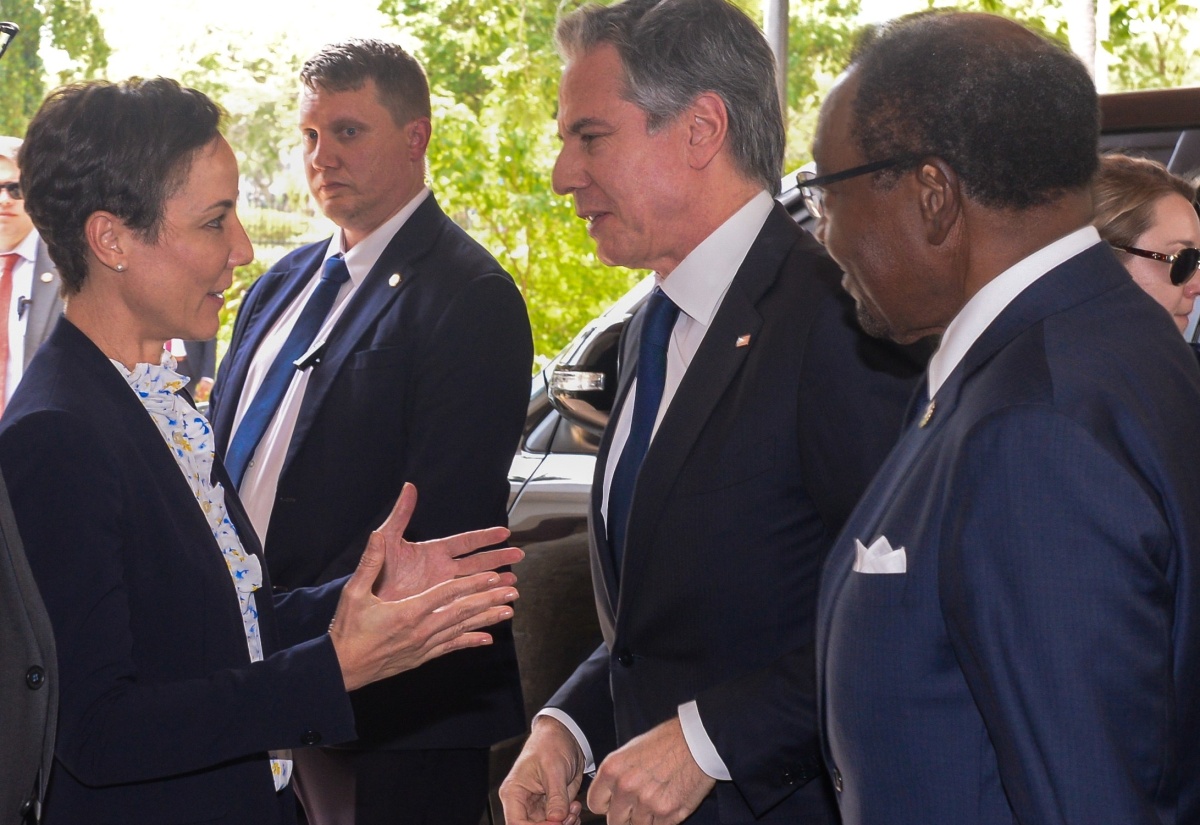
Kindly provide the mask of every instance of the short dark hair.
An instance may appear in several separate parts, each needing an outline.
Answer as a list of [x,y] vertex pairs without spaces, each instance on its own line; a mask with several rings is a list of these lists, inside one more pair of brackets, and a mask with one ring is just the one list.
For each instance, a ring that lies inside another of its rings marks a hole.
[[625,73],[626,98],[645,112],[649,128],[654,131],[674,119],[702,93],[713,92],[720,96],[727,110],[731,157],[746,179],[758,181],[774,195],[779,193],[785,145],[785,130],[776,88],[774,57],[760,29],[744,12],[726,0],[627,0],[610,6],[586,5],[559,20],[555,37],[560,54],[569,61],[602,44],[610,44],[618,50]]
[[118,83],[98,80],[69,85],[49,94],[29,125],[19,156],[26,209],[60,271],[65,293],[78,293],[87,277],[87,246],[85,226],[88,217],[101,209],[112,213],[149,243],[157,242],[167,201],[186,180],[196,153],[217,137],[222,110],[200,91],[181,87],[175,80],[134,78]]
[[[969,197],[988,207],[1024,209],[1049,203],[1065,192],[1087,187],[1097,167],[1099,120],[1098,100],[1093,83],[1083,64],[1060,44],[1007,19],[981,13],[923,12],[894,20],[868,31],[856,46],[849,65],[860,83],[853,105],[852,132],[866,161],[903,157],[939,157],[956,170]],[[877,174],[880,183],[895,182],[904,167]]]
[[1138,239],[1153,226],[1155,207],[1161,199],[1173,194],[1179,195],[1189,202],[1195,202],[1197,189],[1193,183],[1172,173],[1163,165],[1151,159],[1114,153],[1101,157],[1099,169],[1093,184],[1094,223],[1104,241],[1114,246],[1136,246]]
[[380,103],[388,109],[395,125],[402,126],[419,117],[431,117],[430,91],[426,75],[420,63],[398,45],[374,39],[353,39],[326,46],[304,63],[300,73],[301,82],[310,90],[324,89],[331,92],[354,91],[362,88],[368,79],[374,82]]

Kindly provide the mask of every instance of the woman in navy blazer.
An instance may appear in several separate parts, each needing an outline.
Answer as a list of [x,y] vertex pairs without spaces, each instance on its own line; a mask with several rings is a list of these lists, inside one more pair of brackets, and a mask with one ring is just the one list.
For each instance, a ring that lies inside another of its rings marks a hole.
[[64,318],[31,364],[0,425],[0,458],[30,562],[57,637],[61,678],[59,735],[45,813],[47,823],[281,823],[295,820],[288,749],[352,739],[355,733],[347,691],[412,667],[450,650],[489,642],[477,629],[511,617],[512,577],[487,571],[521,556],[514,548],[458,559],[462,554],[505,538],[498,528],[418,546],[400,538],[416,499],[409,487],[389,522],[376,532],[355,575],[319,588],[274,594],[260,558],[258,543],[214,450],[208,425],[182,390],[186,381],[158,362],[165,339],[211,339],[234,266],[249,262],[253,250],[236,216],[237,168],[233,153],[217,130],[220,110],[202,94],[161,80],[78,84],[52,93],[32,122],[22,153],[27,207],[61,270],[68,306]]

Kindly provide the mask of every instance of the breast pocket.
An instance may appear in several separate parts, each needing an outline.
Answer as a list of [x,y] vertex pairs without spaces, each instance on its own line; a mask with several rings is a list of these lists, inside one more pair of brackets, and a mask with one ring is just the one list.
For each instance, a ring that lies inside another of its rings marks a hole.
[[686,495],[699,495],[724,490],[756,479],[771,472],[779,462],[778,440],[774,437],[759,437],[729,439],[720,449],[706,456],[696,456],[692,463],[692,470],[681,490]]
[[351,370],[387,370],[400,371],[405,368],[406,356],[406,348],[398,347],[385,347],[362,351],[353,354],[347,363],[347,368]]

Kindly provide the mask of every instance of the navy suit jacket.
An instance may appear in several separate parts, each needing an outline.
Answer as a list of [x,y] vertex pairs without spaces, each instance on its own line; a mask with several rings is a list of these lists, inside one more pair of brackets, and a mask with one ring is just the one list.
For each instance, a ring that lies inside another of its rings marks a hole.
[[[935,395],[936,409],[925,427],[910,425],[850,520],[831,556],[822,585],[818,647],[825,752],[837,786],[845,825],[1011,824],[1200,823],[1200,431],[1200,375],[1194,358],[1165,313],[1138,288],[1105,245],[1096,245],[1048,273],[1018,296],[992,323]],[[868,545],[881,534],[907,555],[906,573],[866,574],[852,570],[855,538]]]
[[[295,801],[290,791],[276,794],[266,751],[354,737],[352,713],[327,629],[340,591],[340,584],[272,599],[269,577],[257,597],[265,660],[251,665],[238,603],[226,564],[205,518],[160,432],[127,382],[95,345],[66,319],[61,320],[28,369],[0,423],[0,459],[29,561],[53,625],[61,671],[58,738],[46,809],[46,823],[285,823],[294,821]],[[228,511],[247,551],[259,553],[258,542],[234,494],[226,492]],[[213,478],[231,489],[218,461]]]
[[[431,194],[396,234],[353,297],[330,335],[322,360],[313,369],[282,471],[265,543],[267,562],[276,585],[300,588],[352,573],[371,533],[387,517],[405,481],[416,484],[420,498],[406,537],[418,541],[506,523],[508,472],[524,422],[532,359],[532,338],[524,302],[512,280],[483,248],[444,215]],[[487,747],[524,729],[524,712],[510,622],[494,628],[495,645],[455,653],[353,694],[359,732],[364,744],[403,748]],[[212,422],[224,455],[250,362],[266,333],[316,271],[328,245],[322,241],[286,256],[251,287],[244,300],[212,396]]]
[[[853,303],[839,286],[840,274],[819,245],[777,205],[742,263],[651,444],[634,491],[622,571],[615,571],[599,510],[612,427],[602,440],[592,496],[592,571],[605,642],[548,703],[569,713],[587,735],[597,761],[621,744],[676,715],[679,704],[696,699],[703,723],[731,774],[692,817],[692,822],[743,822],[755,819],[826,824],[836,821],[833,799],[821,767],[815,716],[814,621],[819,572],[832,541],[899,433],[903,412],[925,362],[888,344],[868,338],[856,327]],[[636,367],[637,343],[643,316],[637,315],[624,339],[618,406],[623,402]]]

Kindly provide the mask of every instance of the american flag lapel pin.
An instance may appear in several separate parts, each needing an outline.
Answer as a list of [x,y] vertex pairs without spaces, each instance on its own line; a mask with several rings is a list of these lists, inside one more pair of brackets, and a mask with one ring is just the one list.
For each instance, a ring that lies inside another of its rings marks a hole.
[[741,348],[749,346],[751,339],[751,334],[745,334],[737,337],[735,345],[737,348]]

